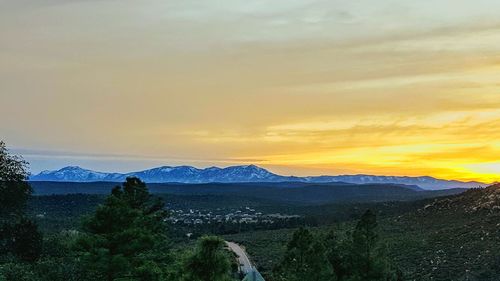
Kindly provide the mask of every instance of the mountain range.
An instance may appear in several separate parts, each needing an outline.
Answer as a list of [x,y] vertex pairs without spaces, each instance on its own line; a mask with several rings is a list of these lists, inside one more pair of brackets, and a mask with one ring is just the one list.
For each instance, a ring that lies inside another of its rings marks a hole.
[[165,166],[141,171],[126,173],[111,173],[99,172],[75,166],[70,166],[54,171],[43,171],[36,175],[30,176],[30,181],[80,182],[120,182],[131,176],[139,177],[144,181],[150,183],[183,183],[188,184],[211,183],[288,182],[321,183],[341,182],[357,184],[397,184],[415,186],[429,190],[435,190],[457,188],[468,188],[483,187],[487,185],[480,182],[466,182],[450,180],[443,180],[426,176],[422,177],[355,175],[323,176],[311,176],[307,177],[285,176],[275,174],[263,168],[253,165],[246,165],[244,166],[232,166],[224,168],[214,167],[201,169],[190,166],[175,166],[177,167]]

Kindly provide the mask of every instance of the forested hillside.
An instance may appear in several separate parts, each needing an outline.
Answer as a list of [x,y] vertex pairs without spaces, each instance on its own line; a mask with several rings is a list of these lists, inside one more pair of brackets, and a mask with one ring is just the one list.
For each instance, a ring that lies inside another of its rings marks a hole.
[[[403,214],[384,216],[379,220],[380,236],[387,248],[388,255],[402,272],[405,280],[438,280],[442,281],[467,280],[484,280],[492,281],[497,280],[500,275],[500,186],[496,185],[483,189],[470,190],[460,195],[420,202],[420,206],[413,210]],[[273,268],[277,265],[285,251],[287,241],[292,237],[293,229],[248,233],[233,235],[228,238],[247,245],[249,253],[254,256],[265,275],[269,278]],[[341,237],[350,232],[353,226],[350,221],[332,226],[324,226],[311,229],[316,233],[325,233],[332,230],[338,233]]]
[[[234,196],[274,201],[282,203],[301,204],[305,205],[322,204],[337,202],[373,202],[414,200],[461,193],[467,189],[454,189],[431,191],[422,190],[414,186],[390,184],[363,184],[329,183],[317,184],[292,182],[293,183],[234,183],[186,184],[148,184],[149,189],[152,193],[159,194],[190,195],[211,195]],[[36,195],[69,194],[107,194],[119,183],[107,182],[83,183],[67,182],[30,182]]]

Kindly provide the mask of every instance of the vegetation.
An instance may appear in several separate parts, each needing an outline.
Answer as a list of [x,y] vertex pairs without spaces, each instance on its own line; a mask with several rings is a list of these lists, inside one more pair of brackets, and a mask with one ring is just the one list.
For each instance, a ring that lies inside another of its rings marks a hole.
[[331,261],[339,280],[395,280],[401,278],[391,271],[391,267],[385,255],[384,249],[378,244],[379,238],[377,231],[377,223],[375,214],[368,210],[361,218],[354,230],[352,235],[352,239],[347,242],[348,246],[342,248],[347,248],[349,252],[345,253],[340,252],[341,247],[335,247],[335,244],[332,245],[334,249],[329,255]]
[[228,254],[224,249],[225,244],[223,240],[214,236],[206,236],[201,238],[195,251],[191,253],[184,263],[184,280],[189,281],[227,281],[231,280],[231,265]]
[[288,281],[309,280],[313,281],[328,280],[349,281],[366,280],[379,281],[402,280],[400,276],[393,270],[379,242],[376,218],[375,214],[368,210],[360,219],[350,237],[341,242],[333,231],[324,235],[313,235],[309,230],[301,228],[294,232],[292,238],[287,245],[283,260],[277,265],[274,273],[273,280],[284,280]]
[[28,176],[27,167],[27,163],[20,157],[9,154],[4,142],[0,142],[0,242],[0,260],[6,260],[28,262],[33,262],[37,260],[41,253],[41,247],[42,239],[36,224],[30,220],[25,215],[25,209],[26,203],[32,192],[31,186],[26,181]]
[[[238,197],[244,201],[257,199],[263,202],[276,202],[281,205],[309,206],[336,203],[357,202],[355,203],[366,202],[409,201],[457,194],[463,192],[463,189],[456,189],[432,191],[415,190],[414,188],[402,185],[386,184],[367,184],[361,185],[341,183],[323,183],[319,184],[311,183],[227,183],[190,184],[156,183],[147,185],[151,192],[156,194],[160,193],[178,195],[212,195]],[[42,195],[86,193],[91,194],[108,194],[115,183],[107,182],[80,183],[48,182],[32,182],[36,194]]]
[[[453,191],[431,194],[447,196],[416,201],[377,202],[389,198],[401,198],[404,194],[381,194],[374,197],[367,193],[357,202],[351,192],[348,200],[321,205],[325,197],[338,194],[344,186],[321,186],[312,189],[321,193],[297,201],[308,187],[287,186],[274,191],[264,184],[247,185],[234,192],[225,192],[239,187],[231,185],[198,185],[190,187],[179,185],[152,185],[156,193],[168,188],[168,194],[153,194],[139,178],[129,178],[120,186],[113,188],[110,183],[94,185],[100,190],[97,194],[75,194],[40,196],[32,196],[32,189],[27,180],[27,163],[20,158],[9,154],[4,143],[0,143],[0,281],[84,281],[97,280],[132,281],[136,280],[203,281],[221,281],[237,279],[235,259],[224,247],[224,241],[212,235],[224,235],[225,239],[243,244],[267,281],[310,280],[354,281],[369,280],[447,281],[464,280],[497,281],[500,271],[500,185],[468,191],[458,195]],[[226,211],[231,212],[242,207],[265,213],[299,215],[269,223],[245,223],[230,221],[200,224],[181,224],[173,222],[167,210],[187,210],[195,208],[209,214]],[[35,190],[47,187],[46,192],[66,188],[80,192],[93,185],[69,183],[37,183]],[[287,193],[294,188],[287,198],[279,198],[278,194]],[[432,195],[428,193],[409,198],[426,198]]]
[[[158,280],[199,281],[209,280],[218,281],[231,280],[233,268],[231,264],[232,257],[223,249],[224,241],[216,237],[203,237],[195,250],[190,250],[190,244],[184,244],[187,249],[180,250],[169,243],[166,221],[168,214],[161,199],[151,195],[143,182],[136,178],[128,178],[126,182],[112,190],[111,194],[96,209],[94,213],[83,218],[82,226],[79,231],[71,230],[64,230],[58,233],[52,233],[45,237],[44,252],[41,258],[31,263],[13,262],[0,264],[0,281],[67,280],[114,280],[141,281]],[[99,198],[83,196],[85,202],[97,203]],[[16,228],[18,232],[25,228]],[[75,196],[70,196],[73,201]]]
[[[389,261],[403,271],[405,280],[492,280],[499,267],[497,261],[500,250],[499,215],[493,208],[473,210],[476,206],[490,206],[481,201],[482,198],[493,198],[492,193],[485,190],[471,190],[462,195],[408,202],[358,203],[333,204],[318,206],[309,206],[285,204],[279,202],[221,195],[158,195],[164,198],[170,208],[199,206],[208,210],[215,210],[224,206],[234,207],[240,204],[268,212],[282,212],[304,216],[303,226],[308,226],[312,234],[327,236],[334,229],[337,242],[348,240],[355,226],[352,220],[359,220],[366,209],[370,209],[377,215],[379,232],[380,244],[385,247]],[[34,215],[45,214],[43,218],[37,218],[37,222],[46,233],[54,235],[80,229],[77,223],[79,215],[93,213],[97,205],[104,202],[105,197],[98,195],[82,195],[38,196],[30,199],[28,206],[30,213]],[[239,242],[245,246],[267,280],[271,280],[272,269],[283,259],[287,244],[298,225],[279,226],[285,228],[265,231],[249,227],[232,233],[239,233],[226,236],[227,240]],[[194,246],[185,233],[193,231],[193,237],[214,233],[224,234],[228,232],[217,232],[213,228],[194,226],[182,228],[169,224],[168,235],[173,248],[189,249]],[[185,252],[172,253],[173,260],[179,261]],[[177,264],[177,268],[182,268],[182,264]]]
[[[483,202],[483,198],[492,198],[491,191],[500,192],[500,187],[491,187],[487,189],[468,191],[462,195],[422,202],[413,209],[401,214],[392,214],[381,216],[378,222],[378,232],[380,251],[385,252],[389,263],[402,271],[403,280],[425,281],[430,280],[452,281],[459,280],[478,280],[489,281],[498,280],[500,244],[500,212],[493,206],[500,206],[500,200],[488,209],[479,209],[472,211],[478,206],[470,202]],[[271,275],[273,267],[277,266],[280,262],[287,249],[287,242],[292,239],[294,230],[290,229],[263,231],[230,235],[225,238],[246,245],[248,251],[267,280],[273,280]],[[353,222],[347,221],[333,225],[328,225],[311,228],[312,235],[327,236],[334,228],[335,240],[340,245],[345,245],[342,241],[347,241],[352,238],[352,231],[356,226]]]
[[[94,280],[121,281],[201,280],[219,281],[231,279],[230,256],[222,249],[223,241],[215,237],[202,238],[197,249],[190,255],[188,250],[174,251],[167,239],[168,235],[166,221],[168,213],[161,199],[150,194],[145,184],[139,178],[129,178],[120,186],[115,187],[109,196],[103,200],[98,197],[85,197],[87,204],[80,206],[90,211],[95,203],[102,202],[93,213],[83,218],[81,228],[48,233],[43,239],[36,224],[25,215],[25,207],[32,191],[27,181],[26,163],[20,158],[9,154],[3,142],[0,142],[0,190],[7,197],[0,197],[2,201],[8,199],[0,205],[0,248],[0,281],[7,281],[78,281]],[[188,256],[183,264],[175,263],[176,258],[182,258]],[[69,214],[63,209],[60,215]],[[48,198],[60,202],[59,198]]]
[[167,247],[166,228],[164,221],[167,215],[160,201],[152,201],[145,184],[137,178],[127,178],[123,186],[114,188],[112,192],[103,205],[99,206],[94,215],[86,219],[84,223],[84,233],[77,239],[75,247],[78,256],[83,266],[101,279],[110,281],[118,279],[161,280],[169,260]]
[[334,272],[328,262],[326,254],[326,250],[323,243],[317,239],[306,229],[301,228],[293,234],[292,239],[288,242],[287,249],[284,255],[283,261],[279,264],[276,270],[275,277],[276,280],[296,281],[305,280],[317,281],[324,280],[333,280],[334,276]]

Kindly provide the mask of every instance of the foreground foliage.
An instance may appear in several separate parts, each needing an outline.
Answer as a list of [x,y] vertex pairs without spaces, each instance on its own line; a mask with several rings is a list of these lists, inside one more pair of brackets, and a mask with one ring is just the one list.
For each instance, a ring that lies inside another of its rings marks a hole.
[[103,205],[98,208],[93,216],[86,219],[84,223],[84,233],[76,242],[75,247],[78,257],[86,268],[95,275],[110,281],[118,279],[135,278],[142,280],[160,280],[163,275],[163,269],[168,263],[168,255],[165,220],[167,216],[162,203],[158,201],[153,202],[145,184],[137,178],[128,178],[122,187],[116,187]]
[[223,240],[217,237],[211,236],[206,236],[201,238],[194,252],[190,254],[184,263],[184,276],[183,280],[188,281],[227,281],[231,280],[231,268],[228,255],[224,248],[225,244]]
[[[177,281],[216,281],[231,280],[230,256],[224,253],[222,240],[215,237],[206,237],[201,240],[198,249],[188,256],[188,251],[172,251],[168,239],[166,220],[168,214],[162,200],[150,194],[145,184],[139,178],[128,178],[122,186],[115,187],[111,193],[93,213],[84,218],[81,230],[65,230],[58,232],[51,232],[45,237],[39,232],[36,224],[25,215],[25,206],[32,193],[30,185],[26,182],[28,174],[26,170],[27,163],[20,158],[9,154],[3,142],[0,142],[0,237],[0,281],[95,281],[99,280],[116,281],[160,281],[164,280]],[[90,196],[88,202],[91,206],[103,200]],[[185,261],[182,263],[174,262],[176,258]]]
[[31,187],[27,181],[28,176],[27,167],[27,163],[20,157],[10,154],[6,147],[4,142],[0,141],[0,260],[7,260],[27,262],[35,262],[39,257],[41,253],[42,241],[42,237],[35,223],[25,216],[25,211],[26,203],[32,193]]

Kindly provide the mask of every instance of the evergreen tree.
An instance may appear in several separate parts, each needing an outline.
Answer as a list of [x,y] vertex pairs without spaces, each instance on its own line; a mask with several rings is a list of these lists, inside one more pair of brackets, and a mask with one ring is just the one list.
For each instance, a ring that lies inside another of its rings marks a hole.
[[353,281],[371,280],[376,281],[397,280],[397,276],[390,268],[389,264],[385,255],[384,248],[379,245],[378,226],[376,216],[372,211],[368,210],[363,215],[357,224],[352,234],[352,238],[350,250],[350,271],[346,280]]
[[86,233],[76,242],[76,248],[83,263],[87,268],[105,280],[160,280],[168,260],[168,255],[165,220],[167,215],[162,202],[152,200],[145,184],[137,178],[127,178],[123,186],[114,188],[112,192],[103,205],[99,206],[94,215],[84,221],[84,229]]
[[23,261],[33,262],[39,258],[41,252],[42,236],[36,224],[25,217],[25,208],[27,201],[32,193],[32,189],[28,182],[27,162],[20,157],[10,154],[6,147],[4,142],[0,140],[0,240],[0,255],[11,254]]
[[0,195],[0,220],[4,222],[12,219],[16,219],[16,216],[23,214],[25,205],[32,192],[32,188],[26,180],[28,179],[27,162],[22,159],[21,157],[10,154],[6,147],[4,142],[0,140]]
[[294,233],[292,239],[288,244],[284,258],[275,270],[275,276],[277,280],[296,281],[317,281],[336,280],[336,278],[326,256],[326,250],[322,242],[315,238],[307,229],[301,228]]
[[217,237],[211,236],[206,236],[201,238],[195,251],[189,256],[185,262],[184,268],[186,276],[185,281],[220,281],[231,280],[230,274],[231,270],[229,256],[224,249],[224,241]]
[[345,248],[345,244],[340,241],[336,233],[332,230],[326,235],[325,240],[326,254],[328,261],[334,272],[338,280],[343,280],[349,273],[349,266],[348,262],[349,258],[348,256],[349,252]]
[[379,242],[376,217],[371,211],[367,211],[361,218],[350,237],[341,241],[333,230],[327,234],[316,237],[308,230],[302,228],[296,231],[288,244],[283,260],[274,270],[275,279],[281,281],[326,281],[330,280],[347,281],[402,281],[402,273],[392,270],[386,257],[384,249]]
[[11,243],[10,249],[19,259],[24,261],[33,262],[37,260],[40,256],[42,251],[42,234],[38,231],[38,227],[34,222],[23,217],[18,222],[11,226],[11,230],[10,231],[13,243]]
[[356,264],[361,272],[367,273],[372,271],[374,266],[375,260],[376,248],[378,240],[377,228],[378,226],[375,214],[369,210],[365,212],[356,226],[352,236],[352,250],[353,260]]

